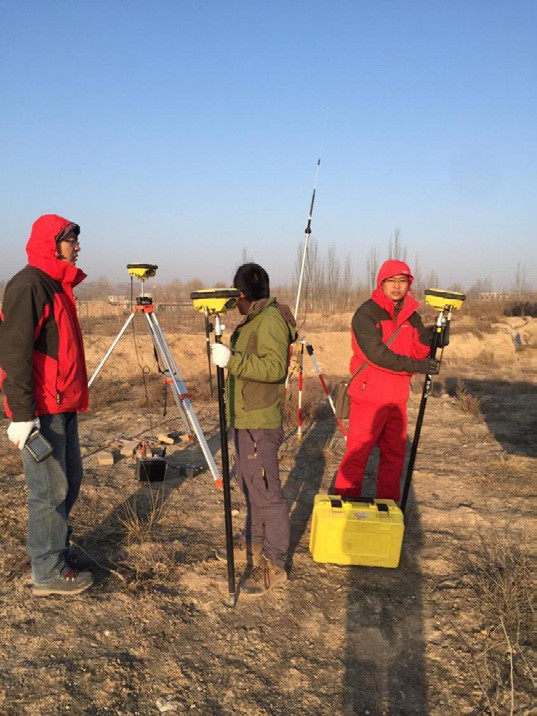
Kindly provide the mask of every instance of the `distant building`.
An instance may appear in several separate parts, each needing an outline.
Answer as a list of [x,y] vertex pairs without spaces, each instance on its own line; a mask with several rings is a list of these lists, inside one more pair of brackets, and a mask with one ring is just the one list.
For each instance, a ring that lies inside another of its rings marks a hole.
[[496,300],[511,300],[514,298],[519,297],[519,292],[509,291],[498,291],[496,292],[479,292],[478,296],[479,300],[491,301]]

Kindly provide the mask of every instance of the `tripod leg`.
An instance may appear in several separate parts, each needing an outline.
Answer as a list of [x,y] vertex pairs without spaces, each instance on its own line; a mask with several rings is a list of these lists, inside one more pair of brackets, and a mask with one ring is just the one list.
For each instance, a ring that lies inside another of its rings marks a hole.
[[344,437],[347,437],[347,432],[341,420],[337,417],[334,403],[332,398],[323,375],[319,367],[314,354],[314,350],[311,344],[306,343],[306,349],[312,361],[315,370],[319,378],[324,391],[328,399],[330,406],[335,417],[339,427]]
[[131,312],[131,314],[127,320],[109,349],[95,370],[88,382],[88,387],[90,387],[104,365],[106,361],[111,354],[133,319],[135,314]]
[[175,400],[186,427],[193,430],[197,438],[212,475],[219,487],[221,483],[221,478],[217,467],[206,440],[190,402],[187,391],[172,353],[155,314],[151,313],[145,313],[147,318],[154,344],[166,366],[172,383]]

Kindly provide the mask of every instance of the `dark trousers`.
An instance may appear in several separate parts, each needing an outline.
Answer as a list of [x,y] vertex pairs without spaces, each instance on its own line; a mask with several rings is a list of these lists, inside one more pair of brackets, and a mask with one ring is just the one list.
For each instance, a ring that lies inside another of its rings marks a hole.
[[284,567],[287,561],[290,541],[289,511],[282,492],[279,474],[278,450],[284,438],[283,428],[267,429],[240,429],[232,428],[235,446],[236,464],[236,474],[241,490],[245,496],[247,509],[245,529],[245,538],[253,543],[263,544],[263,553],[276,565]]

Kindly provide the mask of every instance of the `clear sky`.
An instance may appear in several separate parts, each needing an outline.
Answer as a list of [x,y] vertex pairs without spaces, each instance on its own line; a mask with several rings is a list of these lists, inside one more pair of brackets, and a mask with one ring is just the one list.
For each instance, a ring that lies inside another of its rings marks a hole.
[[244,250],[269,271],[273,284],[293,279],[298,248],[302,245],[318,156],[322,156],[312,230],[322,255],[334,243],[341,259],[351,255],[354,276],[365,282],[367,254],[374,245],[383,260],[396,227],[411,265],[418,256],[422,271],[435,270],[444,286],[458,281],[465,289],[478,279],[489,279],[494,288],[509,288],[521,263],[529,284],[537,289],[537,0],[143,0],[0,0],[0,278],[7,278],[26,263],[24,247],[33,220],[43,213],[59,213],[81,224],[82,253],[78,264],[94,279],[127,280],[127,262],[158,263],[160,280],[201,278],[209,287],[218,281],[230,282]]

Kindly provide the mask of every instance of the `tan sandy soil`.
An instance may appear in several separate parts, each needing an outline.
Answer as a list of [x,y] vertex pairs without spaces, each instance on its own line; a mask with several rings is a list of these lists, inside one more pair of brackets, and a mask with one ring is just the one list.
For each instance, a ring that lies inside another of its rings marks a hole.
[[[8,715],[185,713],[210,715],[455,714],[487,713],[487,698],[498,713],[510,713],[511,685],[505,668],[485,699],[475,674],[489,688],[482,657],[490,643],[500,643],[502,665],[514,664],[513,698],[517,713],[530,712],[530,684],[522,657],[529,656],[525,630],[509,654],[476,591],[468,559],[484,560],[485,548],[519,554],[534,526],[531,502],[537,408],[537,322],[506,318],[484,331],[463,316],[455,328],[427,408],[408,509],[401,562],[397,569],[350,567],[314,563],[308,548],[314,494],[328,490],[345,446],[309,359],[305,357],[304,438],[296,438],[297,380],[292,381],[286,423],[287,439],[282,449],[282,484],[291,511],[292,559],[289,581],[260,600],[249,600],[239,592],[236,606],[230,607],[225,563],[215,560],[215,549],[224,543],[223,499],[208,471],[192,479],[180,476],[178,466],[203,460],[197,445],[169,448],[167,480],[149,487],[135,479],[134,461],[124,457],[109,467],[98,466],[97,453],[124,436],[144,437],[183,428],[169,394],[165,417],[163,390],[143,324],[137,328],[137,349],[130,332],[123,337],[92,388],[93,411],[79,419],[86,479],[73,516],[76,543],[97,560],[95,588],[75,598],[31,598],[26,551],[26,490],[17,453],[7,443],[4,420],[1,426],[2,465],[0,623],[0,713]],[[169,333],[169,341],[192,398],[192,403],[218,464],[220,459],[217,400],[209,397],[204,336]],[[346,374],[350,348],[348,332],[312,333],[305,332],[325,377],[331,382]],[[86,335],[88,365],[91,373],[109,346],[112,336]],[[244,517],[243,497],[232,480],[233,521],[238,530]],[[415,377],[409,408],[411,433],[421,396],[421,379]],[[367,470],[366,493],[374,494],[374,464]],[[133,514],[147,533],[136,539]],[[151,515],[160,517],[150,531],[148,524]]]

